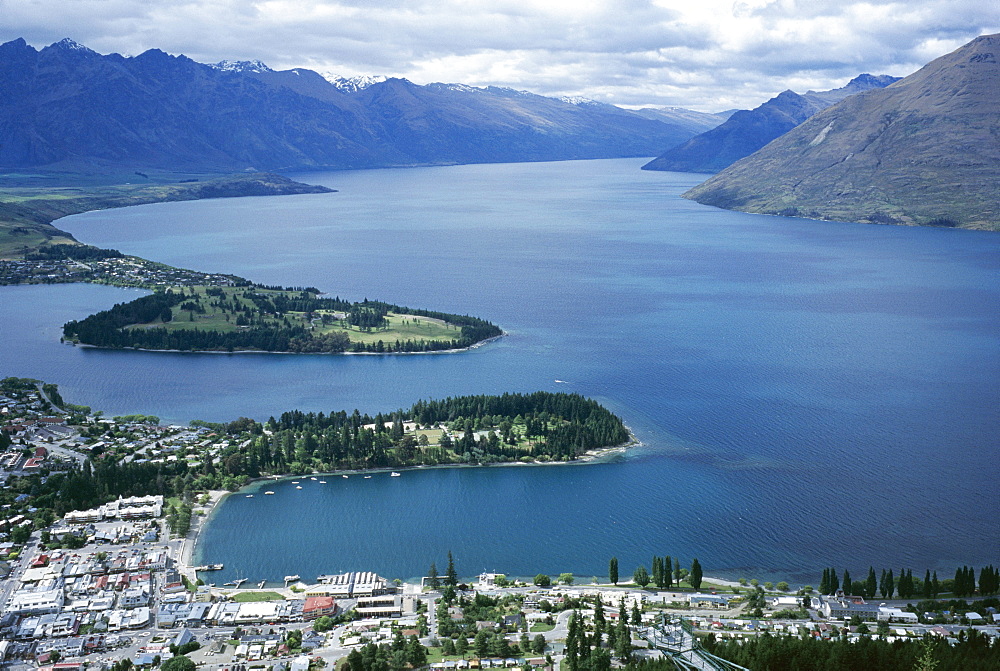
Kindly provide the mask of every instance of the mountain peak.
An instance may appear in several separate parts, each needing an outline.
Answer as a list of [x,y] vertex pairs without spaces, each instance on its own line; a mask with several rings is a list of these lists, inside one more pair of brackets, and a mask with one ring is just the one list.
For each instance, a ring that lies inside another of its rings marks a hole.
[[223,60],[210,66],[221,71],[243,73],[261,73],[273,71],[268,66],[259,60]]
[[997,56],[999,36],[983,36],[933,61],[894,85],[847,97],[684,195],[702,203],[757,213],[786,214],[847,221],[948,226],[1000,230],[996,184],[1000,183],[1000,147],[994,138],[1000,101],[1000,60]]
[[373,85],[385,82],[388,78],[383,75],[361,75],[350,77],[344,77],[330,73],[319,73],[329,82],[342,91],[349,93],[355,93],[365,89]]

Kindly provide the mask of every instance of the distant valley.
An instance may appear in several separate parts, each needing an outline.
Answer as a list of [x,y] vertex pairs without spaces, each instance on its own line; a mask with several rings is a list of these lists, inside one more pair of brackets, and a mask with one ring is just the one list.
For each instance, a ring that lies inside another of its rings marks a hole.
[[751,154],[798,125],[817,112],[855,93],[887,86],[899,79],[893,76],[861,74],[842,88],[821,92],[811,91],[800,95],[788,89],[754,109],[736,111],[724,122],[672,148],[642,168],[648,170],[714,173]]

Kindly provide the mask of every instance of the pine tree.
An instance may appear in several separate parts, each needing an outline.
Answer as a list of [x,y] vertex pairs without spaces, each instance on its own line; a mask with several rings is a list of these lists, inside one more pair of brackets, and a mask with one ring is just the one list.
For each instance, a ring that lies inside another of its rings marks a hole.
[[849,595],[852,591],[852,586],[851,577],[848,570],[846,568],[843,573],[842,588],[844,591],[845,595]]
[[458,578],[451,551],[448,551],[448,565],[445,580],[445,584],[453,587],[458,584]]
[[440,586],[440,579],[436,567],[436,565],[433,561],[430,566],[428,579],[429,586],[433,589],[438,589]]
[[673,584],[672,575],[672,566],[671,557],[668,555],[664,557],[662,567],[663,565],[664,579],[666,588],[670,588]]
[[895,590],[895,582],[892,569],[890,569],[887,576],[886,587],[887,594],[886,598],[892,598]]
[[678,557],[673,557],[673,572],[674,582],[676,586],[680,586],[681,575],[680,571],[681,571]]
[[883,599],[887,598],[886,587],[886,573],[885,569],[882,569],[881,574],[879,580],[878,588],[881,595]]
[[663,582],[662,559],[659,557],[654,555],[652,559],[652,580],[656,587],[662,590],[663,586]]
[[937,598],[940,592],[940,584],[935,570],[933,573],[932,582],[932,598]]
[[829,581],[830,579],[830,595],[836,594],[840,587],[839,582],[835,568],[831,567]]
[[922,595],[924,599],[931,599],[933,596],[931,578],[930,570],[928,568],[925,573]]
[[866,590],[865,596],[868,598],[872,598],[875,596],[877,587],[877,579],[873,567],[870,566],[868,575],[866,581]]
[[612,557],[609,562],[609,581],[617,586],[619,578],[618,571],[618,561],[617,557]]
[[826,595],[830,594],[830,590],[829,569],[824,567],[819,587],[820,594]]
[[702,568],[697,558],[694,558],[692,562],[690,574],[689,578],[689,582],[694,589],[700,589],[703,575],[702,572]]

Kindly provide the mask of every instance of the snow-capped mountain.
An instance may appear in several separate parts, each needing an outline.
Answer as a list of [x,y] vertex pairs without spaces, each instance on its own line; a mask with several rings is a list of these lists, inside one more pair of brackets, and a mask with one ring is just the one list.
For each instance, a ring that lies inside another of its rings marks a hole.
[[259,60],[225,60],[209,65],[215,69],[228,72],[249,73],[259,73],[272,72],[271,68]]
[[349,93],[355,93],[375,84],[381,83],[386,81],[388,77],[381,75],[362,75],[351,77],[344,77],[330,73],[320,73],[324,78],[340,90]]

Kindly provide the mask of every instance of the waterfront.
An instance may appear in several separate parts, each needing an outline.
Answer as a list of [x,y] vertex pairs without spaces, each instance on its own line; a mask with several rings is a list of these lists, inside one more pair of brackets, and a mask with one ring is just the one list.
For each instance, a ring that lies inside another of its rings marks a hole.
[[[58,222],[82,240],[196,270],[235,273],[263,283],[310,285],[356,300],[366,297],[480,316],[504,327],[511,335],[473,352],[430,357],[227,356],[88,351],[57,344],[60,324],[134,295],[103,287],[7,287],[1,292],[6,373],[58,381],[66,398],[117,414],[146,411],[172,421],[265,418],[289,409],[386,411],[429,397],[541,389],[579,392],[596,398],[623,416],[645,445],[614,464],[579,467],[422,471],[389,482],[343,480],[338,491],[298,491],[310,499],[297,502],[278,492],[265,507],[249,508],[232,496],[206,531],[204,561],[221,561],[250,577],[311,572],[298,563],[326,555],[316,572],[369,569],[400,577],[415,576],[452,548],[469,574],[483,570],[603,574],[613,553],[627,572],[654,553],[699,557],[706,568],[815,578],[823,566],[941,568],[995,562],[1000,549],[995,533],[998,438],[1000,237],[982,233],[811,222],[718,211],[676,197],[699,176],[638,172],[639,161],[600,161],[334,173],[296,176],[340,189],[339,194],[176,203],[86,214]],[[243,553],[250,529],[262,544]],[[407,532],[415,549],[398,558]],[[359,520],[368,521],[363,543],[357,537]],[[376,483],[375,496],[359,487]]]

